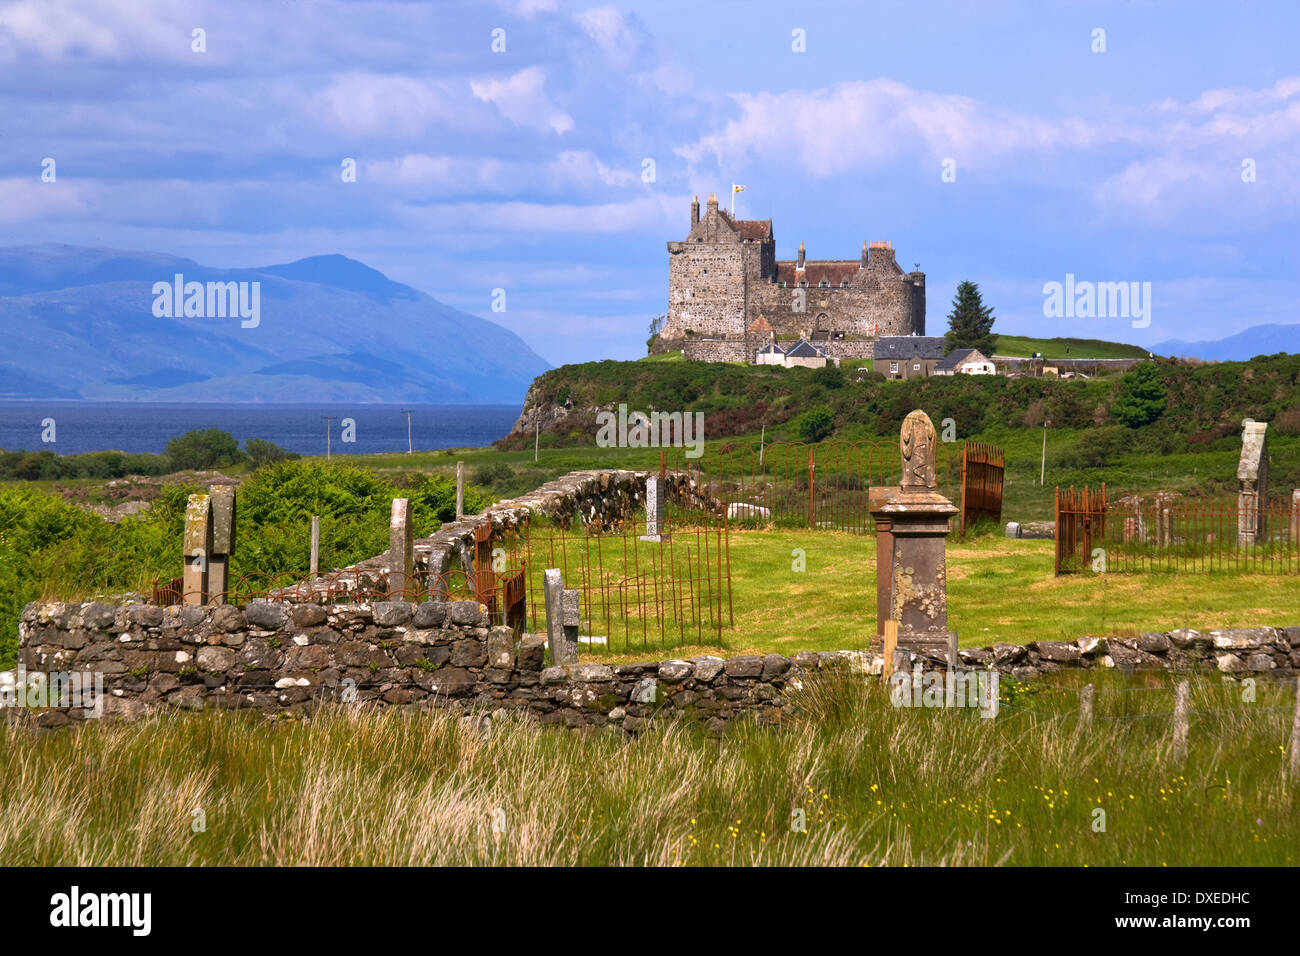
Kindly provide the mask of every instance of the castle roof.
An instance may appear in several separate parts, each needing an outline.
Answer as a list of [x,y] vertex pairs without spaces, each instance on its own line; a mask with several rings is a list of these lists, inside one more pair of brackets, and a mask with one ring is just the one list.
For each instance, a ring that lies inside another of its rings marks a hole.
[[873,358],[894,360],[919,359],[943,359],[944,338],[940,336],[881,336],[874,343]]
[[743,240],[752,240],[757,241],[768,240],[772,239],[772,227],[771,220],[736,220],[725,210],[719,209],[718,214],[725,224],[740,235]]
[[850,280],[859,274],[860,262],[856,260],[807,262],[803,270],[798,270],[796,261],[777,261],[777,281],[795,285],[806,280],[811,287],[816,287],[824,280],[831,286],[838,287],[844,279]]
[[776,354],[783,355],[787,353],[775,342],[771,342],[758,349],[757,354]]
[[753,333],[771,333],[775,331],[773,327],[763,316],[759,316],[748,328],[747,331]]

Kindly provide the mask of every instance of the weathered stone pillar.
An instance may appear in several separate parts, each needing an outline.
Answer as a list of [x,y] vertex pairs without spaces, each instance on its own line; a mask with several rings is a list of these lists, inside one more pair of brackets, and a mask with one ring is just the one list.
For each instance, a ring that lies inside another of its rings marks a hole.
[[[544,593],[548,641],[554,665],[576,664],[578,647],[577,636],[577,591],[564,589],[560,569],[545,569],[544,574]],[[568,623],[572,618],[573,624]]]
[[229,561],[235,552],[236,508],[236,486],[232,484],[221,484],[210,487],[212,522],[212,551],[209,560],[208,594],[214,603],[227,603],[226,593],[229,588]]
[[893,549],[892,516],[882,510],[884,505],[902,491],[898,486],[880,486],[869,488],[869,510],[874,517],[876,538],[877,582],[877,644],[883,640],[886,620],[890,618],[888,610],[891,606],[893,571]]
[[641,540],[656,542],[665,541],[669,537],[665,523],[665,491],[663,479],[654,475],[646,477],[646,528]]
[[1300,544],[1300,489],[1294,489],[1292,495],[1290,513],[1290,543],[1293,548]]
[[1267,496],[1268,463],[1266,429],[1268,424],[1245,419],[1243,423],[1243,442],[1237,475],[1239,480],[1238,511],[1238,546],[1252,546],[1266,536],[1265,508]]
[[392,501],[388,558],[388,592],[390,597],[400,599],[405,591],[413,585],[414,558],[413,535],[410,517],[409,499],[397,498]]
[[878,607],[878,615],[899,621],[898,647],[943,661],[949,646],[946,601],[946,537],[949,532],[949,519],[959,511],[937,489],[935,466],[937,436],[930,418],[918,409],[907,416],[901,430],[902,481],[898,493],[882,495],[877,501],[878,509],[873,509],[873,518],[889,518],[893,553],[888,607]]
[[1173,495],[1166,493],[1157,493],[1155,501],[1157,529],[1157,546],[1166,547],[1173,545],[1173,512],[1172,507]]
[[193,494],[188,497],[183,538],[183,555],[185,563],[183,576],[182,603],[189,605],[202,605],[207,602],[209,587],[208,570],[213,538],[211,500],[209,495]]

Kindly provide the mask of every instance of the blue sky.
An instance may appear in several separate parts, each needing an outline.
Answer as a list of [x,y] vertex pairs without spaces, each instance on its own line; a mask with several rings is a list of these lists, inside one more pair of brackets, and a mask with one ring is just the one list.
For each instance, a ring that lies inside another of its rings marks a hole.
[[[57,241],[171,252],[217,266],[262,265],[337,251],[453,305],[509,326],[552,363],[643,355],[649,319],[666,308],[666,241],[685,237],[691,198],[744,182],[737,215],[773,219],[779,257],[791,257],[802,240],[811,258],[856,258],[863,240],[891,240],[905,269],[918,262],[928,276],[928,330],[940,333],[958,280],[978,281],[1004,332],[1138,341],[1218,338],[1257,323],[1300,323],[1300,3],[1139,2],[789,3],[742,2],[572,3],[550,0],[486,3],[98,0],[0,0],[0,244]],[[1129,319],[1044,319],[1044,282],[1078,280],[1151,282],[1151,327],[1136,330]],[[41,182],[43,158],[56,160],[57,181]],[[506,289],[506,312],[491,312],[493,289]],[[356,160],[357,182],[342,182],[344,159]],[[205,30],[206,52],[193,51],[193,29]],[[1254,160],[1255,182],[1243,182],[1242,161]],[[504,30],[505,52],[493,52],[493,30]],[[952,159],[955,181],[942,181],[943,161]],[[1105,30],[1105,52],[1094,52],[1096,29]]]

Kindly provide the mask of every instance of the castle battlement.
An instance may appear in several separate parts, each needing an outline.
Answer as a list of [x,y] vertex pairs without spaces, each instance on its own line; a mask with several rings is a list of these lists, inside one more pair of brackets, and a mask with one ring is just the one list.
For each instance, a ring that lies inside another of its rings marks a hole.
[[757,351],[773,342],[805,339],[824,349],[831,358],[869,358],[877,336],[925,334],[925,274],[920,272],[903,273],[889,241],[864,242],[860,258],[849,260],[807,260],[802,241],[795,260],[776,260],[772,220],[738,220],[719,207],[716,196],[709,196],[702,216],[698,196],[692,201],[690,231],[683,241],[669,241],[669,309],[658,343],[661,350],[684,349],[688,358],[754,362]]

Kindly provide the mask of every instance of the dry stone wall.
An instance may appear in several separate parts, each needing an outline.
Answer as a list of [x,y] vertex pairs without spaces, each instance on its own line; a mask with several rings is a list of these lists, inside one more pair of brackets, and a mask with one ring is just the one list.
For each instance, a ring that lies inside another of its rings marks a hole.
[[[883,662],[878,653],[851,651],[659,661],[610,665],[592,661],[561,667],[547,667],[543,635],[515,636],[508,627],[490,627],[485,607],[472,602],[386,602],[335,605],[255,602],[243,607],[30,603],[20,621],[20,660],[26,674],[74,671],[102,674],[105,717],[134,718],[158,709],[249,709],[273,715],[306,713],[324,701],[417,708],[448,707],[475,719],[506,711],[522,711],[541,723],[577,727],[613,726],[634,734],[653,718],[678,714],[703,721],[715,732],[739,718],[780,725],[809,679],[834,670],[879,675]],[[1291,675],[1300,670],[1300,626],[1147,633],[1136,638],[1084,637],[1076,641],[997,645],[960,651],[963,666],[976,669],[992,668],[1024,680],[1070,668],[1214,670],[1233,676]],[[6,707],[0,714],[50,727],[85,718],[78,708]],[[941,666],[939,661],[913,656],[910,663],[923,669]]]

